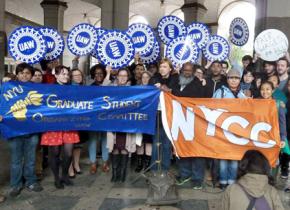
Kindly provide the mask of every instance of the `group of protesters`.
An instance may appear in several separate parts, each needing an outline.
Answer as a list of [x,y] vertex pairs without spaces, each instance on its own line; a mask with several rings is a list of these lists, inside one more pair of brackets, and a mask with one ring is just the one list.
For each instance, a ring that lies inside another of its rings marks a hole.
[[[8,140],[11,156],[10,184],[11,186],[10,197],[17,197],[25,186],[26,190],[38,192],[43,190],[39,180],[44,178],[43,167],[46,160],[45,150],[48,155],[48,163],[53,173],[55,187],[59,189],[73,185],[72,179],[76,176],[82,174],[80,163],[81,150],[87,141],[90,164],[89,174],[96,174],[100,165],[103,174],[112,171],[111,182],[122,182],[126,180],[128,160],[135,152],[136,166],[135,170],[138,174],[151,166],[151,171],[157,171],[157,165],[152,164],[158,160],[158,144],[161,143],[161,169],[165,172],[169,171],[174,155],[171,143],[166,135],[161,119],[157,129],[158,135],[153,136],[146,134],[137,134],[117,132],[69,131],[49,131],[41,133],[15,137]],[[290,105],[288,98],[290,94],[289,62],[289,54],[275,62],[263,61],[257,56],[252,57],[248,55],[243,57],[241,66],[232,64],[225,61],[218,61],[208,62],[205,66],[186,62],[179,68],[174,68],[170,60],[165,58],[161,59],[158,64],[144,65],[137,54],[131,66],[114,70],[109,66],[97,64],[90,68],[91,86],[119,86],[152,85],[158,88],[162,91],[169,92],[177,96],[195,98],[250,98],[275,99],[279,115],[279,125],[281,141],[281,148],[288,146],[287,132],[290,136],[290,124],[287,110]],[[202,157],[193,157],[189,158],[181,158],[177,160],[179,174],[175,177],[177,185],[182,185],[189,181],[193,182],[193,189],[198,190],[203,188],[205,180],[212,181],[214,187],[217,186],[224,190],[242,176],[239,172],[239,161],[210,159]],[[78,66],[78,57],[76,57],[71,68],[59,64],[57,60],[41,62],[41,70],[24,63],[17,65],[15,74],[7,73],[2,81],[16,80],[23,82],[28,82],[67,85],[87,85],[86,78],[83,72]],[[270,174],[262,174],[277,179],[280,168],[280,178],[287,179],[289,166],[290,154],[281,151],[279,161],[276,168],[272,168]],[[97,163],[97,145],[101,145],[101,151],[102,163]],[[264,180],[259,177],[249,177],[259,183]],[[142,139],[142,146],[136,146],[136,141]],[[270,164],[265,161],[260,160],[260,164]],[[289,186],[285,186],[285,191],[290,192]],[[4,196],[0,196],[0,202],[4,200]],[[206,169],[210,172],[206,178]],[[244,170],[243,175],[247,174]],[[158,116],[158,120],[162,118]]]

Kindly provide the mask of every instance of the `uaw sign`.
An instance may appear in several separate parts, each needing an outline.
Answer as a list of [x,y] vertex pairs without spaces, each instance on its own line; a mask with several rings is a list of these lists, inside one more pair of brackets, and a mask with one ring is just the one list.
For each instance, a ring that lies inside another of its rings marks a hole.
[[113,69],[117,69],[128,65],[133,58],[134,58],[135,52],[133,45],[133,41],[129,35],[123,32],[119,31],[107,31],[101,36],[96,50],[98,58],[102,63],[106,65],[110,65]]
[[204,49],[203,50],[204,56],[205,56],[207,60],[213,61],[217,60],[221,61],[227,59],[229,55],[230,49],[230,47],[227,41],[222,37],[217,35],[212,35],[214,36],[211,36]]
[[242,46],[246,44],[249,38],[249,29],[247,24],[245,20],[241,18],[236,18],[231,22],[230,29],[230,39],[232,43],[238,46]]
[[47,49],[46,43],[44,38],[40,31],[32,27],[28,26],[24,26],[18,28],[13,31],[9,37],[8,42],[8,49],[10,54],[16,61],[20,61],[25,62],[30,64],[34,64],[38,62],[43,59],[46,53]]
[[47,47],[47,51],[45,56],[45,60],[53,60],[59,57],[63,53],[64,49],[65,46],[63,37],[58,33],[56,29],[45,27],[43,27],[39,29],[44,36],[46,43]]
[[156,41],[154,36],[153,29],[148,25],[140,23],[136,23],[129,26],[127,33],[132,39],[134,45],[135,51],[139,53],[141,55],[146,55],[150,53],[153,49],[155,42]]
[[106,86],[86,86],[52,85],[12,82],[6,82],[2,87],[2,94],[0,100],[1,109],[0,113],[3,117],[3,121],[0,124],[1,135],[5,138],[9,138],[22,135],[47,131],[87,130],[98,131],[104,131],[155,134],[155,127],[156,113],[160,92],[157,88],[148,86],[120,87]]
[[97,42],[97,32],[94,26],[91,25],[86,23],[82,23],[72,28],[68,35],[67,40],[68,49],[75,55],[82,56],[90,54],[95,47]]
[[275,61],[282,57],[287,53],[288,47],[288,40],[285,34],[282,32],[278,30],[274,29],[269,29],[262,32],[257,36],[254,44],[254,48],[256,52],[263,60],[270,61]]
[[175,16],[165,16],[159,21],[158,26],[158,32],[159,36],[163,43],[168,44],[166,45],[170,44],[171,41],[179,36],[183,36],[187,34],[186,28],[183,21],[179,18]]
[[199,49],[200,49],[204,48],[209,39],[210,35],[208,27],[204,24],[202,23],[194,22],[187,26],[187,33],[197,45]]

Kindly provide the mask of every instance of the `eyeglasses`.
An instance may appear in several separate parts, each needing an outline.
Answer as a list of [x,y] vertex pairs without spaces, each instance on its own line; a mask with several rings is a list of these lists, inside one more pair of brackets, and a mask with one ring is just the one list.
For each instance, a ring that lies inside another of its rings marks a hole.
[[227,79],[233,79],[240,80],[242,78],[233,76],[231,77],[227,77]]

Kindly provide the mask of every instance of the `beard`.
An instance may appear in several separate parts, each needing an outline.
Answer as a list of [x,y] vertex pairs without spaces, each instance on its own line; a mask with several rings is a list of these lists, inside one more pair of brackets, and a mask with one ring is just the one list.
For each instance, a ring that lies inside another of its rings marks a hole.
[[193,76],[189,77],[184,77],[181,73],[179,76],[179,84],[181,87],[185,87],[186,86],[192,81],[194,77]]

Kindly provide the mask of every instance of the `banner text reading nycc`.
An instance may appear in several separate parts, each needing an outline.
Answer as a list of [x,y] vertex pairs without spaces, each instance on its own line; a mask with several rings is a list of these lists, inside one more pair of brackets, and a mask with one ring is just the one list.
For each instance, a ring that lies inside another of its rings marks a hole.
[[278,118],[277,109],[272,107],[276,107],[274,100],[244,99],[200,99],[180,98],[167,93],[162,93],[161,97],[162,117],[163,124],[167,135],[174,145],[178,155],[182,157],[206,157],[222,159],[240,160],[246,151],[252,149],[260,150],[268,158],[272,165],[274,165],[278,157],[280,149],[280,142]]
[[155,129],[156,113],[160,91],[154,87],[145,86],[125,87],[83,86],[49,85],[26,83],[7,82],[3,85],[1,95],[1,114],[4,118],[1,124],[1,131],[4,138],[8,138],[25,134],[47,131],[70,130],[120,131],[121,132],[155,134]]

